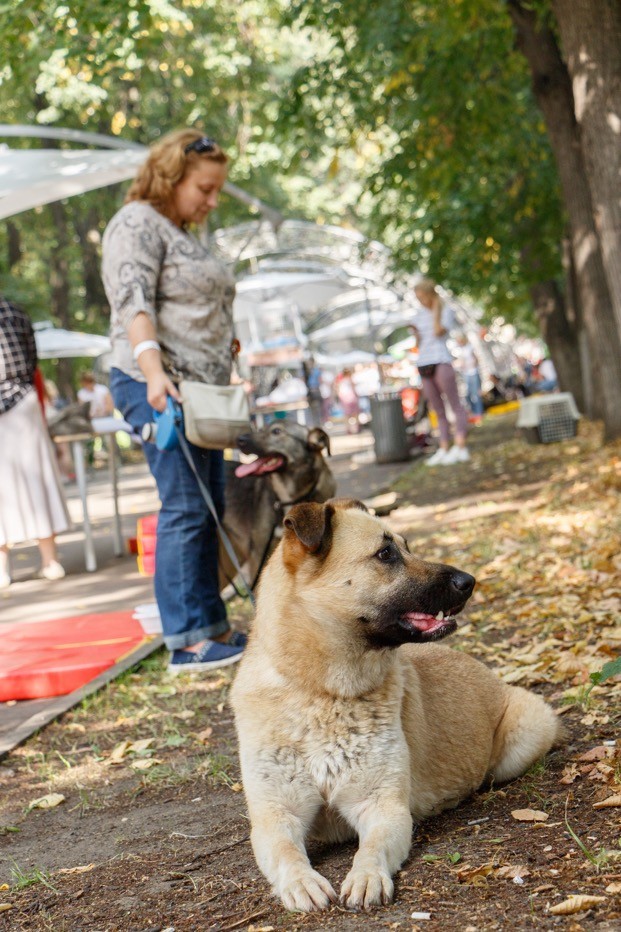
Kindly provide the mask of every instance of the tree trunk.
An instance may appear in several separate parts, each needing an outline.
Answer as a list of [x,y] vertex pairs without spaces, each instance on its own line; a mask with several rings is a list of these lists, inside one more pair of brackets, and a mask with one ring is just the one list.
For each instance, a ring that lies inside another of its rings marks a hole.
[[582,151],[588,170],[588,179],[603,258],[604,269],[618,327],[621,335],[621,48],[621,5],[618,0],[551,0],[559,30],[564,57],[572,83],[575,117],[581,130]]
[[575,271],[577,294],[589,343],[589,355],[593,361],[592,376],[595,387],[599,375],[602,390],[595,388],[594,397],[601,399],[606,441],[621,437],[621,405],[617,404],[621,393],[621,342],[604,269],[598,234],[595,225],[587,175],[580,143],[580,131],[575,119],[571,84],[553,33],[538,22],[536,15],[517,0],[509,0],[508,5],[516,33],[517,43],[530,65],[535,96],[543,113],[558,170],[571,232],[571,249]]
[[[563,240],[563,267],[565,271],[565,303],[567,317],[578,335],[577,343],[582,387],[581,395],[582,406],[576,395],[576,401],[580,410],[584,412],[590,419],[603,418],[603,410],[601,394],[601,381],[599,377],[597,368],[593,366],[590,355],[588,335],[585,329],[581,306],[578,295],[574,259],[571,246],[571,235],[566,235]],[[595,388],[600,390],[596,399],[594,392]]]
[[107,303],[99,268],[99,257],[98,246],[100,241],[96,209],[91,206],[85,215],[80,211],[79,207],[74,208],[72,212],[74,226],[80,242],[86,308],[96,311],[94,317],[99,317],[103,309],[107,309]]
[[[70,312],[70,284],[68,263],[69,239],[65,206],[60,202],[55,202],[49,205],[52,215],[56,236],[51,253],[50,281],[51,289],[51,312],[60,322],[63,327],[71,329],[72,324]],[[71,361],[67,359],[59,359],[57,371],[57,383],[61,396],[68,398],[74,398]]]
[[7,236],[7,252],[8,266],[9,270],[19,262],[22,257],[21,240],[19,228],[10,220],[6,220]]
[[585,411],[579,344],[576,338],[576,329],[571,323],[566,312],[565,301],[556,281],[551,280],[537,284],[532,290],[533,303],[543,337],[550,350],[551,357],[556,369],[561,390],[572,393],[580,411]]

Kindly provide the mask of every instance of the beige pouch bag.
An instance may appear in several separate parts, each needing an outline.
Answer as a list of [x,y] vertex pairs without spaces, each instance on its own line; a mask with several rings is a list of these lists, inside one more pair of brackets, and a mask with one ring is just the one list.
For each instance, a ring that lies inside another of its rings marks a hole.
[[221,386],[185,380],[178,384],[182,400],[186,438],[193,444],[208,449],[222,449],[236,447],[237,437],[250,429],[250,417],[248,401],[242,384],[226,385]]

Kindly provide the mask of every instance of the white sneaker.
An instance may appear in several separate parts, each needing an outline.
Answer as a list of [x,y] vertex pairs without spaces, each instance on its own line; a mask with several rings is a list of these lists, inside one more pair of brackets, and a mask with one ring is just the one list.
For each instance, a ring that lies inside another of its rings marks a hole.
[[448,451],[444,450],[443,448],[439,448],[429,459],[425,461],[425,465],[431,467],[445,464],[447,456],[449,455]]
[[7,589],[11,584],[11,576],[7,573],[0,573],[0,590]]
[[49,581],[54,581],[65,577],[65,571],[61,564],[57,561],[53,561],[41,570],[41,575]]
[[442,465],[452,465],[469,461],[470,457],[469,451],[464,447],[459,447],[455,444],[448,452],[442,462]]

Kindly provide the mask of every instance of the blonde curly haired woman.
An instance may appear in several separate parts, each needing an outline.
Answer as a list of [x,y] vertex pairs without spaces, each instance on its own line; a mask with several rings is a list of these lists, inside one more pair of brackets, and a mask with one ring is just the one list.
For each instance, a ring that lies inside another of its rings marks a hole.
[[[112,365],[109,385],[116,406],[138,434],[153,417],[153,410],[164,411],[168,397],[179,400],[178,381],[183,378],[219,385],[229,384],[234,348],[232,308],[236,284],[231,270],[190,231],[193,224],[201,224],[215,207],[227,177],[228,157],[217,142],[192,128],[171,132],[154,145],[126,195],[126,203],[109,222],[103,238],[103,281],[111,309]],[[231,632],[218,584],[218,545],[216,528],[195,476],[180,449],[163,451],[148,442],[143,448],[161,499],[156,542],[155,594],[162,622],[165,643],[171,652],[169,672],[205,672],[239,661],[246,640],[243,634]],[[189,444],[196,470],[209,490],[220,517],[224,508],[224,478],[223,451],[202,449]]]

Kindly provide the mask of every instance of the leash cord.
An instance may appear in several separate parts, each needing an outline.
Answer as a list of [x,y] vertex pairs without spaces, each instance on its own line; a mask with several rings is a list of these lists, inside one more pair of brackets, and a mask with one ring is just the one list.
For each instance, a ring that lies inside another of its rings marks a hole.
[[[199,474],[186,439],[179,426],[175,421],[175,427],[181,449],[196,479],[200,491],[215,522],[222,544],[246,591],[247,595],[254,607],[255,601],[253,593],[245,578],[231,542],[223,527],[219,518],[211,495]],[[239,590],[235,587],[240,596]]]

